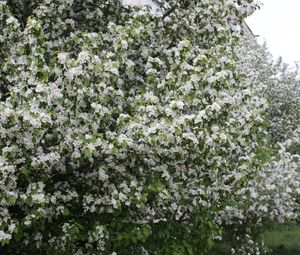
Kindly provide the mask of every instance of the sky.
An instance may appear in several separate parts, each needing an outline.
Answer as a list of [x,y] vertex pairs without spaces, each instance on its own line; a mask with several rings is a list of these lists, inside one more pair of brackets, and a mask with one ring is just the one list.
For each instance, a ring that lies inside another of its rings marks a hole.
[[269,50],[275,58],[282,57],[283,61],[291,65],[298,61],[300,62],[300,0],[261,0],[262,4],[261,9],[256,11],[253,15],[245,20],[255,35],[259,35],[258,40],[259,44],[265,41]]

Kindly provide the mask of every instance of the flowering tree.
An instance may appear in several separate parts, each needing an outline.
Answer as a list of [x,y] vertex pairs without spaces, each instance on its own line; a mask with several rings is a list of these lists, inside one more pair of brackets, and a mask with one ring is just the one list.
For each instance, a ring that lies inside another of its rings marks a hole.
[[215,237],[221,235],[222,225],[216,218],[234,204],[237,195],[255,181],[261,162],[257,157],[259,150],[265,143],[262,122],[267,103],[256,92],[250,76],[239,68],[240,60],[235,51],[240,39],[238,20],[252,12],[256,5],[252,0],[238,1],[168,1],[168,8],[155,17],[148,8],[124,7],[116,0],[107,1],[46,0],[42,1],[0,1],[0,80],[1,84],[0,121],[0,191],[0,241],[6,254],[201,254],[209,251]]
[[256,86],[259,93],[262,93],[268,101],[268,108],[269,132],[272,137],[273,142],[283,142],[287,139],[294,137],[293,133],[299,126],[300,113],[299,108],[300,85],[299,78],[299,67],[297,66],[293,68],[283,62],[280,57],[276,62],[268,51],[266,45],[260,46],[246,39],[247,40],[243,43],[239,53],[243,60],[239,66],[252,77],[252,82],[257,84]]
[[258,151],[256,159],[261,163],[255,165],[256,173],[256,178],[252,179],[243,187],[238,190],[235,195],[235,204],[226,207],[220,213],[217,220],[226,227],[231,239],[235,239],[238,245],[237,249],[233,249],[234,254],[253,254],[264,251],[262,244],[255,242],[255,237],[271,225],[275,223],[291,222],[299,217],[300,174],[299,155],[299,99],[299,86],[298,73],[297,69],[291,71],[288,66],[280,60],[275,62],[265,46],[259,46],[246,36],[240,40],[240,46],[235,48],[237,54],[240,62],[237,66],[247,81],[252,84],[257,92],[262,95],[268,101],[268,105],[266,109],[265,137],[268,141],[265,146]]

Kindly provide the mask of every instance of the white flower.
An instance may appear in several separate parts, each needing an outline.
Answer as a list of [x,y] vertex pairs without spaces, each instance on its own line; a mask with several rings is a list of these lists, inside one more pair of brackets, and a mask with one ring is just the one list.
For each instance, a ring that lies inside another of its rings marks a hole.
[[199,142],[196,136],[194,135],[196,134],[190,133],[183,133],[183,138],[184,138],[191,141],[196,144],[200,143]]
[[6,20],[6,24],[9,25],[11,24],[16,25],[19,23],[17,19],[15,17],[11,16],[7,19]]
[[219,134],[220,139],[225,140],[227,140],[227,138],[226,134],[222,132],[221,134],[220,132],[220,136]]
[[184,105],[184,102],[180,101],[174,101],[174,100],[170,102],[171,109],[172,108],[174,108],[175,107],[179,109],[183,109]]
[[121,42],[122,48],[127,49],[128,48],[128,44],[126,40],[122,40]]
[[81,63],[86,63],[89,59],[89,53],[86,51],[81,51],[78,56],[78,61]]
[[219,112],[221,110],[221,106],[216,102],[215,102],[211,105],[211,109],[217,111],[215,112]]
[[72,80],[77,76],[81,74],[82,74],[82,69],[79,65],[78,67],[73,67],[68,70],[66,75],[69,80]]
[[10,233],[12,233],[16,227],[17,226],[13,223],[9,225],[8,229]]
[[35,92],[43,92],[45,89],[42,84],[38,83],[36,86],[35,90],[37,91]]
[[32,200],[37,203],[44,203],[45,201],[45,195],[40,193],[36,194],[33,194],[32,196]]
[[65,64],[68,59],[69,54],[64,52],[62,52],[58,54],[58,59],[59,63],[64,64]]
[[195,122],[196,124],[202,122],[202,120],[206,118],[207,117],[206,114],[205,110],[201,110],[198,114],[195,119]]
[[12,235],[10,234],[5,233],[3,230],[0,230],[0,241],[6,240],[10,240],[12,237]]

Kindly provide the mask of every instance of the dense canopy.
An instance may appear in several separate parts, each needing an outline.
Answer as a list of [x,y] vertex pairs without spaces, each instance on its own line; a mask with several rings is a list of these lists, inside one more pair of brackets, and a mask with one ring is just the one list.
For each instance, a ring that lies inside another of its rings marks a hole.
[[[228,0],[221,1],[205,0],[168,1],[168,8],[155,15],[149,8],[124,6],[117,0],[87,1],[72,0],[14,1],[0,1],[0,163],[0,240],[5,254],[207,254],[214,241],[223,235],[224,226],[240,224],[241,238],[247,240],[251,227],[245,224],[272,212],[272,220],[296,217],[293,210],[295,201],[291,193],[297,185],[297,176],[289,175],[282,186],[291,181],[291,188],[275,207],[261,207],[269,198],[264,188],[261,193],[265,194],[257,199],[261,186],[274,185],[273,169],[281,172],[280,163],[265,164],[270,157],[263,153],[267,147],[266,120],[267,99],[258,90],[256,76],[242,67],[246,58],[240,55],[243,35],[240,25],[241,19],[255,10],[256,4],[249,0],[240,1]],[[297,166],[289,161],[293,170]]]

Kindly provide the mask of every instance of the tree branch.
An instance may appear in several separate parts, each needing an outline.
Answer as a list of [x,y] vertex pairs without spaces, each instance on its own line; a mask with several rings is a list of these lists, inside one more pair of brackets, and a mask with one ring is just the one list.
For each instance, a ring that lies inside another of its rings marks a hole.
[[163,20],[175,11],[176,7],[177,6],[175,6],[171,7],[162,17],[162,21]]

